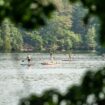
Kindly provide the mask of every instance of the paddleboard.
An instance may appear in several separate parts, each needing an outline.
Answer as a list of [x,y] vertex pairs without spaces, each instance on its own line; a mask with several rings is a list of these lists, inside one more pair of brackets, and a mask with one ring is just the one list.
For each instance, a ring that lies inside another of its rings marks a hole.
[[29,63],[21,63],[22,66],[30,66],[35,65],[33,63],[27,64]]

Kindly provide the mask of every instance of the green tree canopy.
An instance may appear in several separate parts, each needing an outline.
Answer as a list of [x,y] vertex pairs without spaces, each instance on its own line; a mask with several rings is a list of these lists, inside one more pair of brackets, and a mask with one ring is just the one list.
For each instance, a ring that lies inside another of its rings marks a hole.
[[0,46],[2,51],[4,52],[19,51],[20,51],[23,45],[23,42],[22,35],[18,28],[15,27],[10,21],[6,19],[7,20],[4,20],[0,28],[0,37],[1,35],[0,40],[1,38],[0,42]]
[[69,1],[74,3],[75,2],[81,2],[83,4],[84,8],[87,8],[88,10],[88,12],[84,19],[84,22],[87,23],[90,17],[93,16],[97,16],[99,19],[101,24],[100,28],[101,26],[100,31],[100,41],[103,46],[105,46],[105,34],[104,36],[105,32],[105,28],[104,30],[105,24],[105,20],[104,22],[105,18],[105,12],[104,14],[105,9],[105,5],[104,7],[105,1],[103,0],[101,0],[101,3],[100,0],[69,0]]
[[23,0],[25,1],[17,0],[0,0],[0,23],[6,18],[8,18],[17,25],[21,25],[20,26],[30,29],[28,28],[34,28],[40,25],[45,25],[45,20],[49,17],[51,12],[55,9],[55,7],[51,1],[49,0]]
[[95,27],[90,27],[87,32],[87,33],[86,37],[85,35],[86,39],[85,41],[86,43],[89,51],[89,48],[91,50],[95,50],[96,46],[96,39],[97,35],[96,37],[96,31]]

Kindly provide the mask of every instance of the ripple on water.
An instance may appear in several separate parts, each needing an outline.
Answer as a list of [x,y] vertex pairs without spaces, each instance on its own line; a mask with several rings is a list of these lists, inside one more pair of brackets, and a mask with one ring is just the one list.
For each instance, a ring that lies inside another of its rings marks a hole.
[[[48,61],[49,57],[46,53],[46,55],[42,54],[32,54],[33,60],[34,65],[30,67],[26,65],[22,66],[21,64],[21,60],[26,58],[27,54],[18,54],[18,56],[20,59],[18,62],[15,58],[17,57],[16,54],[0,54],[0,60],[2,60],[2,62],[0,62],[0,105],[17,105],[19,98],[26,96],[30,93],[33,93],[42,94],[40,93],[47,89],[54,88],[59,89],[59,91],[64,92],[65,92],[68,87],[75,83],[75,84],[79,84],[80,82],[81,77],[87,69],[100,67],[105,65],[105,61],[103,60],[101,56],[77,55],[73,55],[72,57],[72,61],[70,62],[66,60],[68,59],[65,55],[59,54],[61,55],[55,55],[55,59],[56,58],[58,63],[60,63],[60,65],[58,66],[44,66],[40,64],[46,60],[47,59]],[[63,61],[64,60],[66,61]]]

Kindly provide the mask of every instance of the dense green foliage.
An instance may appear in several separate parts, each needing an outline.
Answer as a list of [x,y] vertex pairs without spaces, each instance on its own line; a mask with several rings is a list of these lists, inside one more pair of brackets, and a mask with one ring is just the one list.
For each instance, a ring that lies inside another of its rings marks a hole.
[[15,27],[14,26],[14,25],[7,20],[3,21],[3,22],[0,29],[1,30],[0,35],[0,40],[1,38],[0,43],[0,48],[2,52],[7,52],[16,51],[20,51],[23,45],[23,42],[22,35],[19,30]]
[[[22,51],[35,51],[42,52],[40,51],[50,52],[65,51],[69,53],[70,55],[71,50],[75,52],[76,51],[78,50],[83,51],[88,51],[92,50],[91,46],[88,43],[88,42],[93,44],[94,49],[99,49],[96,51],[101,51],[102,53],[101,49],[102,49],[97,41],[94,37],[98,37],[97,36],[98,31],[98,27],[96,27],[99,23],[94,18],[92,19],[91,20],[89,24],[85,25],[83,24],[82,20],[84,16],[87,12],[87,9],[84,9],[82,5],[80,3],[78,4],[72,5],[72,6],[68,4],[68,2],[63,1],[59,0],[61,1],[56,1],[54,2],[59,2],[59,6],[57,7],[58,11],[53,13],[52,16],[52,20],[51,18],[48,22],[47,20],[47,25],[39,29],[31,31],[26,31],[20,28],[16,28],[12,23],[12,26],[10,21],[10,23],[6,23],[11,27],[8,27],[8,29],[4,29],[3,31],[3,26],[4,22],[2,23],[1,28],[0,30],[2,34],[0,39],[0,46],[1,52],[5,52]],[[6,30],[8,34],[4,38],[3,34],[4,35],[3,33],[6,33]],[[92,34],[92,33],[91,31],[89,34],[89,30],[97,31]],[[27,46],[31,46],[31,50],[27,50],[30,48]],[[92,28],[93,24],[95,26],[93,30]],[[91,38],[89,40],[89,37],[91,37],[91,34],[93,37]],[[13,41],[9,41],[10,38]],[[10,30],[12,31],[8,32]],[[11,35],[9,35],[10,32]]]
[[95,50],[96,46],[96,34],[95,30],[96,32],[95,27],[90,27],[92,28],[89,28],[85,39],[87,39],[85,41],[87,45],[88,48],[87,49]]
[[100,2],[100,0],[68,0],[71,2],[81,1],[84,7],[88,9],[88,11],[84,19],[84,22],[87,23],[90,17],[93,16],[97,16],[99,19],[101,24],[100,33],[100,41],[103,46],[104,46],[105,42],[105,34],[104,36],[105,31],[104,26],[105,28],[105,20],[104,22],[105,18],[105,12],[104,14],[105,9],[105,5],[104,7],[105,1],[103,0]]
[[[55,17],[49,21],[47,26],[41,28],[40,33],[41,34],[44,41],[44,44],[45,48],[49,49],[51,52],[55,52],[58,48],[59,51],[65,50],[69,50],[72,49],[74,43],[79,42],[79,35],[78,35],[70,30],[70,29],[72,25],[71,21],[72,23],[72,20],[70,18],[70,14],[60,14],[62,12],[58,13],[60,12],[56,13],[55,13],[53,17]],[[65,12],[66,13],[66,9]]]
[[[32,28],[36,27],[40,25],[44,25],[47,18],[48,17],[49,17],[51,12],[56,8],[59,10],[57,11],[61,10],[62,6],[64,8],[68,8],[68,5],[63,6],[62,3],[63,1],[63,4],[68,4],[68,2],[64,0],[33,0],[35,1],[31,0],[26,0],[23,2],[20,1],[22,0],[0,0],[0,22],[1,20],[0,24],[5,18],[8,18],[12,21],[17,25],[24,26],[22,27],[28,28]],[[91,0],[68,0],[72,2],[81,1],[83,5],[87,10],[88,8],[88,12],[86,14],[85,19],[84,19],[87,24],[88,19],[92,16],[94,15],[99,17],[99,19],[101,23],[101,27],[100,34],[101,44],[105,45],[104,44],[105,36],[104,38],[105,29],[104,31],[105,24],[104,19],[105,21],[105,17],[104,10],[105,12],[104,0],[103,0],[101,4],[100,0],[95,0],[97,1]],[[56,6],[53,5],[55,4]]]
[[[54,0],[55,1],[49,0],[26,0],[23,2],[20,1],[22,0],[0,0],[0,22],[1,20],[0,24],[5,18],[9,18],[12,21],[17,25],[18,25],[28,28],[34,28],[36,26],[40,25],[44,25],[46,20],[49,15],[55,8],[54,4],[55,4],[57,9],[60,10],[62,10],[58,8],[68,8],[68,5],[63,6],[62,3],[63,2],[64,4],[68,4],[68,2],[64,0],[56,0],[58,1]],[[105,40],[104,33],[104,25],[105,27],[104,18],[105,20],[104,12],[105,8],[104,4],[104,0],[102,1],[103,3],[100,2],[100,0],[95,1],[93,0],[88,0],[90,1],[84,0],[85,1],[81,0],[68,0],[72,2],[79,1],[81,1],[83,3],[84,7],[88,9],[90,11],[88,11],[86,16],[84,20],[85,20],[86,23],[88,19],[93,15],[98,16],[101,22],[101,23],[100,37],[102,44],[104,44],[104,38]]]
[[52,2],[49,1],[51,0],[24,0],[24,2],[23,2],[20,0],[0,0],[0,23],[6,18],[8,18],[17,25],[27,28],[34,28],[40,25],[45,25],[45,23],[46,19],[50,16],[50,14],[54,9],[55,11],[55,7]]

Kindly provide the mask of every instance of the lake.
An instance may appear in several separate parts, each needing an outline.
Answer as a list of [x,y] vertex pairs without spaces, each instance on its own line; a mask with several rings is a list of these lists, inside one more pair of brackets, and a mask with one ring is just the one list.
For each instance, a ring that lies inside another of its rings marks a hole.
[[[33,65],[29,66],[27,64],[26,58],[28,54],[29,53],[0,53],[0,105],[17,105],[21,97],[27,96],[31,93],[41,94],[45,90],[54,88],[55,89],[59,89],[59,91],[64,94],[68,87],[69,87],[73,84],[79,84],[82,76],[88,69],[99,68],[105,65],[105,58],[101,56],[99,56],[92,54],[73,54],[70,63],[68,60],[68,56],[63,54],[55,54],[54,57],[57,63],[56,65],[44,65],[40,64],[42,63],[49,60],[50,59],[49,54],[34,53],[30,53],[31,57],[32,55],[32,60],[31,64]],[[23,61],[24,59],[24,63]]]

